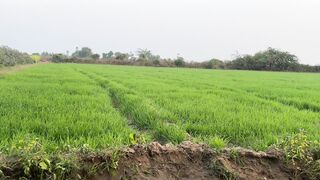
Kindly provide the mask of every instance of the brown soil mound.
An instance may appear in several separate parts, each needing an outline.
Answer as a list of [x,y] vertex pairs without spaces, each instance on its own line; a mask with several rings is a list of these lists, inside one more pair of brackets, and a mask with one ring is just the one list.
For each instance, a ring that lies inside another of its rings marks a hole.
[[217,152],[204,145],[196,144],[189,142],[185,142],[178,146],[162,145],[156,142],[154,142],[147,146],[137,145],[131,148],[121,149],[122,154],[118,162],[118,168],[111,172],[106,172],[93,178],[94,180],[115,179],[250,179],[292,179],[290,176],[290,172],[286,168],[276,152],[271,152],[267,153],[263,152],[256,152],[249,150],[240,148],[232,149],[226,149],[221,152]]

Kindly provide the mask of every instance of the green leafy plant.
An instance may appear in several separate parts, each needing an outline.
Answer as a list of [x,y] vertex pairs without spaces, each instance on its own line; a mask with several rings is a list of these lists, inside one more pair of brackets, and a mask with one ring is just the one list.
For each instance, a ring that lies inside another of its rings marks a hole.
[[300,132],[292,136],[289,136],[282,141],[278,144],[278,148],[284,153],[286,162],[293,165],[296,169],[295,175],[297,176],[304,177],[304,176],[310,179],[319,179],[320,177],[320,160],[318,159],[319,151],[320,147],[318,142],[317,141],[313,142],[309,140],[307,136],[305,131],[301,130]]
[[300,131],[300,132],[292,136],[289,136],[284,140],[279,143],[280,150],[281,148],[285,154],[286,159],[287,161],[291,161],[291,163],[295,165],[297,161],[302,162],[307,164],[313,160],[312,154],[310,150],[311,150],[311,143],[312,142],[308,141],[306,133],[304,131]]
[[136,135],[132,133],[130,133],[129,137],[130,143],[134,145],[138,143],[137,142]]
[[[15,143],[11,147],[7,149],[6,153],[9,158],[13,158],[15,160],[6,161],[5,166],[14,171],[17,169],[21,169],[20,174],[16,174],[17,177],[22,178],[42,179],[51,178],[55,179],[57,178],[62,179],[68,176],[72,171],[77,169],[77,162],[74,156],[68,156],[56,155],[60,153],[56,151],[56,154],[48,154],[38,138],[34,138],[28,135],[25,139],[19,140]],[[1,171],[0,175],[5,173]],[[12,174],[17,172],[11,172]]]

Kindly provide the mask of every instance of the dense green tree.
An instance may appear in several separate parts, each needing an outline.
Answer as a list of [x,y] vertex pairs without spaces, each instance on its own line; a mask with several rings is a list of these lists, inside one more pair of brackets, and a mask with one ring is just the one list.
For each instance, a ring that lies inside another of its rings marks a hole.
[[66,57],[65,55],[61,54],[53,54],[51,60],[52,62],[61,63],[65,61]]
[[103,53],[102,58],[105,59],[111,59],[114,55],[113,51],[109,51],[108,53]]
[[145,49],[139,49],[138,52],[138,56],[139,60],[151,61],[152,62],[156,64],[159,64],[159,62],[161,58],[159,55],[157,55],[151,54],[153,53],[149,50]]
[[147,60],[151,60],[152,55],[153,56],[150,50],[144,49],[139,49],[137,53],[138,54],[138,58],[140,59]]
[[211,64],[213,69],[223,69],[224,67],[224,62],[218,59],[213,59],[209,61]]
[[298,65],[298,59],[295,55],[275,49],[269,47],[266,51],[262,51],[257,53],[252,56],[251,55],[247,55],[241,56],[232,61],[232,67],[236,69],[260,70],[289,70],[294,67]]
[[76,50],[72,55],[73,57],[82,58],[87,58],[91,57],[92,53],[93,54],[91,49],[87,47],[83,47],[83,48],[80,49],[82,50]]
[[23,64],[34,63],[34,62],[30,56],[26,53],[22,53],[14,49],[4,46],[2,47],[0,47],[0,66],[13,66],[17,64]]
[[92,54],[91,57],[92,59],[97,60],[101,57],[100,56],[99,54]]
[[220,60],[216,59],[212,59],[208,61],[206,61],[201,63],[200,66],[201,67],[208,69],[223,69],[224,67],[224,62]]
[[174,60],[174,64],[178,67],[181,67],[185,66],[186,63],[185,62],[183,57],[176,57],[178,58]]
[[123,60],[121,61],[126,60],[127,60],[129,56],[127,53],[116,52],[114,55],[115,57],[115,59],[119,60]]

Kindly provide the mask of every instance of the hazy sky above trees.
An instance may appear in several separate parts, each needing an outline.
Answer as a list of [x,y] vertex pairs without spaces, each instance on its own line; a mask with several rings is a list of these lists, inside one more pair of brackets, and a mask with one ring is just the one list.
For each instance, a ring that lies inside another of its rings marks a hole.
[[136,53],[137,48],[146,48],[164,57],[176,57],[178,53],[187,60],[203,61],[213,58],[219,58],[224,60],[233,58],[237,54],[249,54],[272,47],[288,51],[298,56],[301,63],[314,64],[320,64],[320,0],[314,0],[180,0],[0,0],[0,44],[32,53],[45,51],[65,53],[68,49],[72,53],[76,47],[88,46],[98,53],[106,52],[110,50]]

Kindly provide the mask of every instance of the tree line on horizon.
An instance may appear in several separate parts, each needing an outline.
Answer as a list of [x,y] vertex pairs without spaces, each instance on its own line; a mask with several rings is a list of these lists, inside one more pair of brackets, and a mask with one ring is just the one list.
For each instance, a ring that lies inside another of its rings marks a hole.
[[179,56],[173,59],[169,58],[161,58],[161,56],[153,54],[150,50],[144,49],[139,49],[136,54],[130,53],[115,52],[111,51],[104,53],[103,52],[101,58],[99,54],[93,53],[91,49],[87,47],[84,47],[80,49],[77,48],[75,52],[71,54],[71,56],[60,54],[53,54],[49,59],[54,62],[61,63],[78,63],[101,64],[129,65],[140,66],[170,67],[202,68],[205,69],[226,69],[249,70],[281,71],[311,72],[320,72],[320,66],[315,66],[300,64],[297,56],[287,52],[272,48],[258,52],[253,55],[239,55],[232,60],[223,61],[215,58],[207,61],[200,62],[190,61],[186,61],[183,57]]
[[9,66],[13,66],[17,64],[26,64],[35,63],[39,61],[51,61],[57,63],[77,63],[100,64],[130,65],[137,66],[171,67],[201,68],[206,69],[226,69],[249,70],[280,71],[311,72],[320,72],[320,65],[315,66],[300,64],[298,58],[294,55],[288,52],[278,50],[273,48],[269,48],[266,50],[258,52],[253,55],[239,55],[232,60],[225,60],[213,59],[201,62],[190,61],[186,61],[183,57],[179,56],[175,58],[163,58],[159,55],[153,54],[150,50],[144,49],[139,49],[136,54],[110,51],[102,54],[102,55],[95,53],[88,47],[84,47],[80,49],[76,48],[75,52],[70,55],[66,54],[60,54],[44,52],[40,54],[38,53],[34,53],[30,55],[5,46],[0,46],[0,67]]

